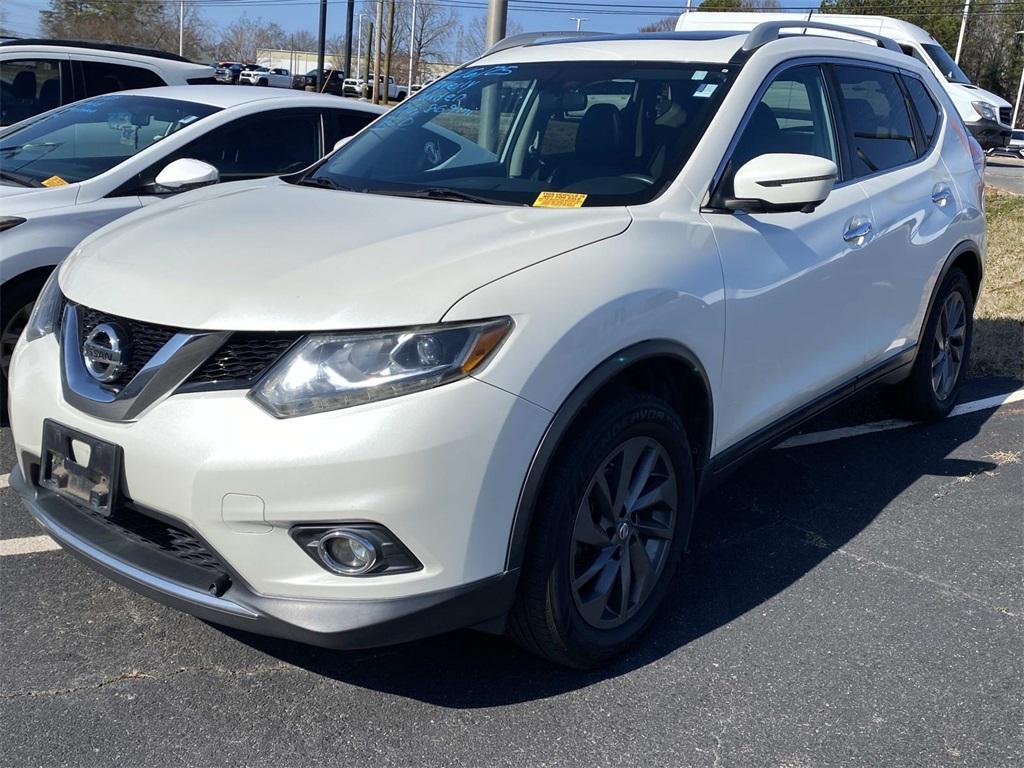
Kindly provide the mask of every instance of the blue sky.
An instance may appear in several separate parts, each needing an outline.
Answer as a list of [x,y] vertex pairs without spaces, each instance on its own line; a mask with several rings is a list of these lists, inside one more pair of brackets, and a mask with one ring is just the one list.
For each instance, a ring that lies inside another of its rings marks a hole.
[[[527,31],[575,28],[575,22],[570,21],[569,16],[581,16],[589,19],[582,24],[584,29],[618,32],[635,31],[642,25],[665,15],[675,15],[685,3],[668,0],[581,0],[577,3],[567,0],[519,0],[520,10],[510,10],[510,18],[514,19]],[[203,15],[216,26],[224,26],[243,13],[276,22],[288,31],[306,29],[315,33],[318,21],[318,3],[314,0],[186,0],[203,5]],[[19,35],[38,35],[38,11],[49,6],[49,0],[2,0],[7,13],[6,26]],[[464,19],[486,13],[486,0],[422,0],[457,7]],[[345,0],[329,0],[328,19],[328,35],[343,33],[345,24]],[[818,5],[817,0],[789,0],[782,4],[788,7]],[[356,2],[356,13],[365,8],[370,13],[375,6],[368,0]],[[544,8],[545,2],[549,7],[557,2],[558,11]],[[644,10],[631,13],[624,9]]]

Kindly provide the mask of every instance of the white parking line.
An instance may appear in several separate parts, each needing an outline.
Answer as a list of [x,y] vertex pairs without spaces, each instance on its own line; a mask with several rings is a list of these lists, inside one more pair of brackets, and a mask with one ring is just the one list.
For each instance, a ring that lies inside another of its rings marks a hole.
[[0,557],[19,555],[59,550],[60,546],[51,538],[45,534],[37,536],[13,539],[0,540]]
[[[823,431],[795,436],[779,444],[776,449],[800,447],[878,432],[908,427],[918,423],[904,420],[885,420],[857,426]],[[0,557],[59,550],[60,546],[47,535],[0,540]],[[958,416],[1015,402],[1024,401],[1024,387],[1012,392],[966,403],[956,406],[947,418]],[[9,484],[9,474],[0,475],[0,488],[6,488]]]
[[[777,445],[776,450],[805,446],[912,426],[920,422],[904,420],[885,420],[861,425],[798,435]],[[961,404],[955,407],[946,418],[951,418],[1024,400],[1024,387],[1012,392]]]

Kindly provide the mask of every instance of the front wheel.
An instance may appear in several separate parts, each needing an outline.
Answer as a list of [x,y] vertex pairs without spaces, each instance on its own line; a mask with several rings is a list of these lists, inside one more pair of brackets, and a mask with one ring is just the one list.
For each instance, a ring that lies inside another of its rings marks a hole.
[[627,392],[596,405],[557,454],[535,509],[520,585],[510,623],[511,637],[530,651],[567,666],[591,669],[627,649],[647,630],[668,589],[690,530],[693,510],[694,473],[686,432],[677,414],[663,400],[646,394]]
[[924,421],[943,419],[954,407],[968,371],[973,333],[974,293],[965,274],[959,269],[953,268],[944,278],[926,323],[922,340],[910,377],[901,385],[904,405],[909,416]]
[[49,274],[17,279],[6,285],[0,291],[0,423],[6,424],[7,416],[7,388],[10,363],[16,345],[27,324],[37,297]]

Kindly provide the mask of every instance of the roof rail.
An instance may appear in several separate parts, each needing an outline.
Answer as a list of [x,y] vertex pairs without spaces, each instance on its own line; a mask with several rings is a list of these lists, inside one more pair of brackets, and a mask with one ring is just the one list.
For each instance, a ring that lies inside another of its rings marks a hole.
[[537,43],[578,41],[588,38],[608,36],[609,33],[593,31],[546,31],[544,32],[530,32],[509,36],[499,41],[484,52],[480,58],[503,50],[531,45]]
[[873,40],[881,47],[897,53],[903,53],[896,42],[889,38],[881,35],[835,24],[804,20],[796,18],[791,21],[776,21],[760,23],[749,32],[743,44],[737,53],[737,57],[744,59],[748,57],[755,51],[766,44],[782,37],[782,29],[803,29],[805,35],[807,29],[837,32]]
[[187,63],[193,63],[190,59],[161,50],[91,41],[85,41],[58,39],[32,38],[4,38],[0,46],[27,45],[42,45],[64,47],[74,47],[134,54]]

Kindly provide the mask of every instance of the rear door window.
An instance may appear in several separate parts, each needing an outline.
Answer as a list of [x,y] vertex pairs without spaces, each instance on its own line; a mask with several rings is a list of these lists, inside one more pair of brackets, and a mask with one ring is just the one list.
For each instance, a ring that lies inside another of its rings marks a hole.
[[913,161],[919,156],[907,104],[896,74],[890,71],[852,66],[835,66],[833,70],[837,81],[853,177],[858,178],[887,170]]
[[38,114],[62,105],[62,90],[69,88],[62,74],[61,59],[16,59],[0,61],[0,125],[10,125]]
[[126,90],[162,86],[166,84],[157,74],[145,68],[95,61],[82,61],[78,63],[82,77],[84,96],[88,97]]
[[920,124],[925,142],[925,149],[931,146],[940,121],[939,109],[925,85],[915,77],[905,75],[903,79]]

